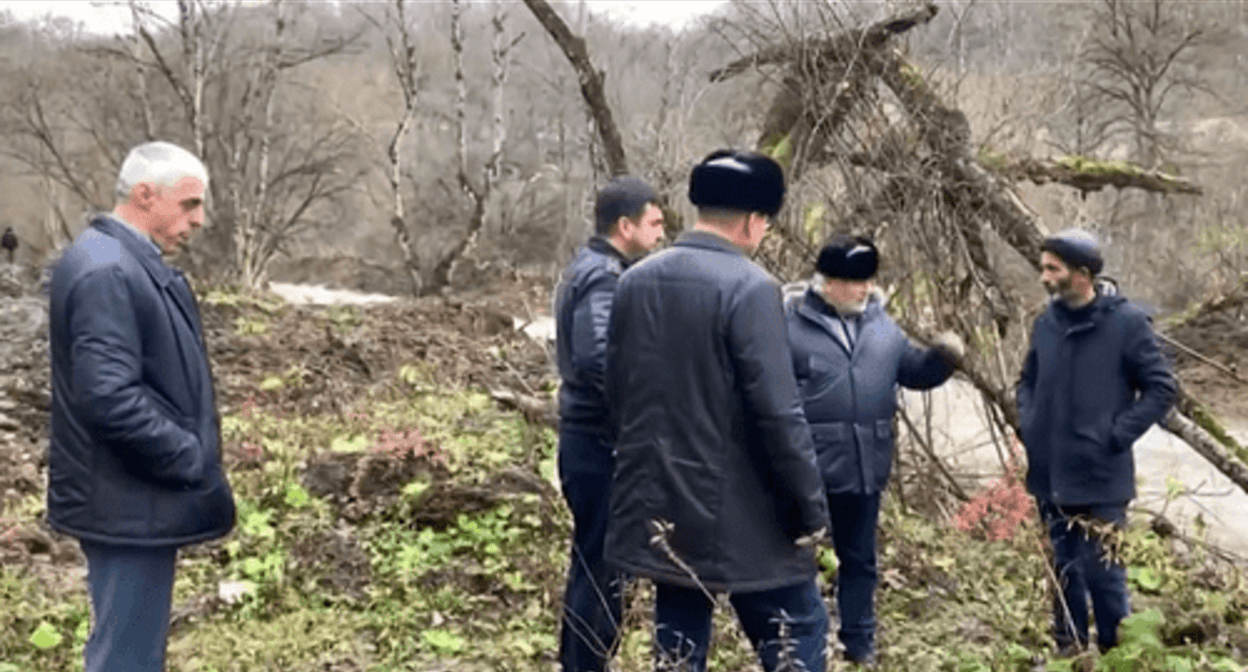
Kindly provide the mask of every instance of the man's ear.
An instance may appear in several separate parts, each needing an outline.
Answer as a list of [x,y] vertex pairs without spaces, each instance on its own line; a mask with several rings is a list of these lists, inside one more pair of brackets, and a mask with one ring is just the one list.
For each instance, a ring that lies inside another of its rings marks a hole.
[[156,186],[150,183],[144,182],[134,186],[131,192],[130,200],[135,206],[145,210],[149,208],[152,202],[158,194]]

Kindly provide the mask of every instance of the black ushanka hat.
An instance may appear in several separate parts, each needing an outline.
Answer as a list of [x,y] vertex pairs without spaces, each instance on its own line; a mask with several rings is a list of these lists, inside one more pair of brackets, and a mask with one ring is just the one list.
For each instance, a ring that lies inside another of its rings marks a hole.
[[825,277],[849,280],[870,280],[878,270],[879,260],[878,250],[870,238],[863,236],[839,235],[831,237],[821,250],[817,259],[816,270]]
[[690,176],[689,199],[698,208],[731,210],[745,212],[757,212],[773,217],[781,209],[785,192],[785,184],[783,170],[777,162],[765,155],[753,152],[724,149],[712,153],[695,166]]

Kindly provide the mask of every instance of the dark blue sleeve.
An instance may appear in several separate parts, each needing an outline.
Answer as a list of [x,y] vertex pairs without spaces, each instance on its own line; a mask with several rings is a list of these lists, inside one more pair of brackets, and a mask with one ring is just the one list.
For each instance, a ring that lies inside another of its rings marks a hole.
[[600,393],[604,393],[604,379],[608,334],[608,327],[614,301],[618,277],[612,273],[603,271],[594,273],[581,293],[577,304],[574,308],[571,329],[571,360],[577,379],[587,381]]
[[945,382],[952,374],[957,366],[955,360],[941,348],[936,347],[924,349],[914,346],[899,328],[894,326],[895,336],[900,342],[902,350],[898,370],[898,383],[907,388],[921,390],[931,389]]
[[768,283],[759,283],[744,292],[730,311],[728,329],[730,354],[748,417],[758,439],[753,445],[761,450],[759,463],[770,467],[779,496],[782,511],[793,512],[797,528],[789,530],[794,539],[828,526],[828,515],[823,480],[816,465],[814,447],[797,388],[779,288]]
[[66,306],[72,357],[74,402],[80,411],[92,436],[99,445],[111,451],[132,468],[156,481],[192,486],[202,479],[205,467],[203,451],[195,435],[178,424],[178,412],[172,403],[159,397],[142,379],[142,334],[126,278],[120,266],[112,265],[94,270],[79,280],[71,291]]
[[1034,334],[1024,361],[1016,389],[1016,401],[1018,416],[1020,420],[1025,417],[1032,403],[1036,377],[1037,357],[1034,345]]
[[1124,366],[1132,387],[1138,394],[1133,404],[1116,418],[1112,432],[1115,449],[1122,450],[1128,448],[1154,423],[1162,419],[1170,408],[1177,393],[1177,385],[1169,366],[1160,348],[1147,316],[1141,313],[1135,313],[1126,329],[1124,348]]

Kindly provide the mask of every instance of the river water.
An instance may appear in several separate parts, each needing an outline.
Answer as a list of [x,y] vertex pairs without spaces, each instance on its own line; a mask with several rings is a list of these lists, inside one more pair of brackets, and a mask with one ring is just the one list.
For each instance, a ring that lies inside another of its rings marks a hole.
[[[1139,511],[1134,514],[1162,513],[1186,533],[1194,534],[1198,516],[1207,526],[1207,540],[1222,549],[1248,560],[1248,495],[1185,443],[1165,430],[1154,426],[1135,444],[1137,497],[1132,506]],[[955,379],[929,393],[935,449],[955,466],[956,473],[981,474],[985,479],[1000,473],[1000,459],[990,440],[977,392],[967,383]],[[914,419],[922,416],[922,395],[908,391],[903,393],[903,402]],[[1231,422],[1228,429],[1241,442],[1248,440],[1248,421]],[[1180,493],[1171,497],[1172,482]]]

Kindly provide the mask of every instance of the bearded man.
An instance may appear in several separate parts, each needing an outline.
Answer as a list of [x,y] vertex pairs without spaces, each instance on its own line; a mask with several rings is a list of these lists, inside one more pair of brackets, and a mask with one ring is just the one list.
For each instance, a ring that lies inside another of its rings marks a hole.
[[1097,644],[1103,652],[1116,644],[1118,623],[1130,612],[1125,568],[1106,556],[1094,528],[1125,525],[1127,504],[1135,497],[1133,444],[1151,425],[1164,417],[1176,395],[1176,384],[1169,365],[1158,346],[1148,315],[1115,292],[1111,284],[1096,282],[1104,264],[1098,240],[1086,231],[1071,229],[1044,240],[1041,256],[1041,282],[1052,297],[1047,309],[1036,319],[1017,391],[1021,434],[1029,464],[1026,483],[1049,530],[1060,589],[1055,597],[1053,635],[1060,654],[1074,653],[1087,645],[1089,636],[1088,599],[1090,595],[1096,622]]

